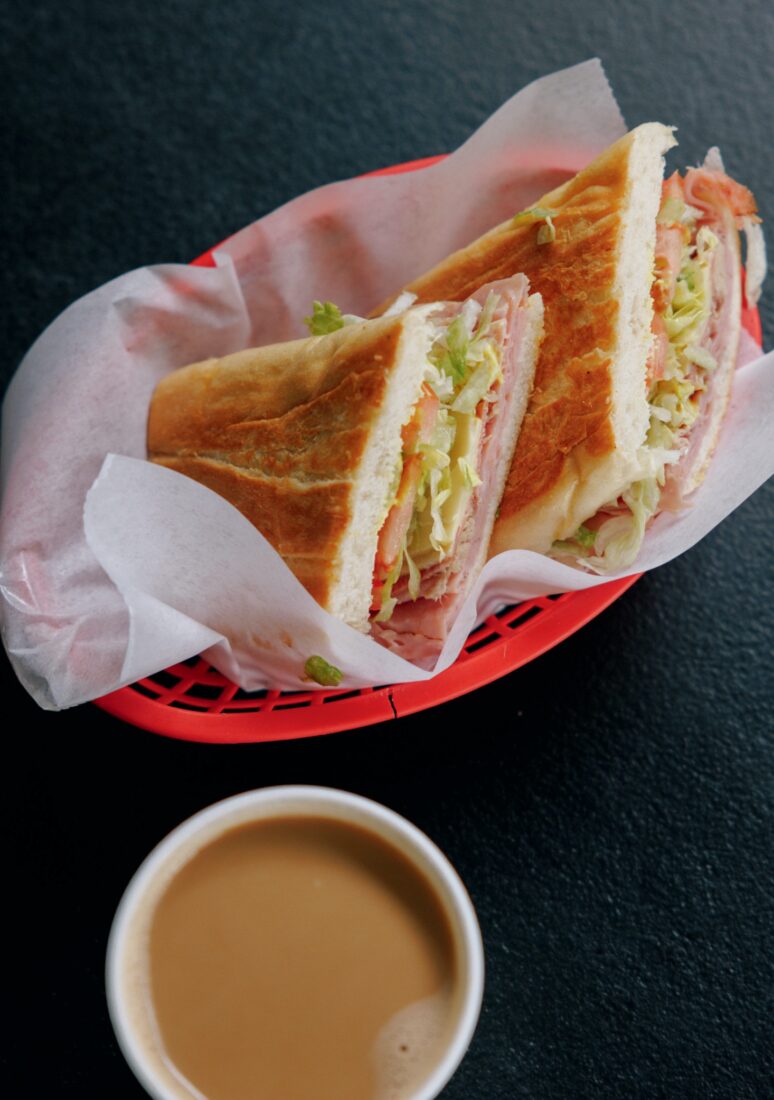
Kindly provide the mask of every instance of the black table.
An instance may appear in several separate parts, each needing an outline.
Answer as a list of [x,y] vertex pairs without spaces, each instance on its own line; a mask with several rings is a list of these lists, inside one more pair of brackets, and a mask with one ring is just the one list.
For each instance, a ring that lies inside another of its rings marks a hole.
[[[647,577],[587,628],[538,661],[471,696],[398,722],[306,742],[219,748],[176,743],[133,729],[89,706],[54,715],[37,711],[4,663],[4,703],[17,715],[5,734],[14,757],[5,778],[6,837],[17,884],[15,950],[26,964],[18,996],[30,995],[28,1022],[40,1038],[33,1068],[12,1049],[5,1068],[25,1082],[12,1095],[141,1097],[113,1041],[103,998],[103,953],[113,910],[131,873],[154,843],[185,816],[219,798],[256,786],[295,781],[341,786],[383,801],[426,829],[456,864],[478,908],[487,954],[488,978],[482,1019],[470,1053],[443,1095],[452,1098],[718,1098],[759,1100],[774,1093],[771,1027],[774,986],[774,784],[771,541],[774,495],[769,484],[688,555]],[[594,55],[601,55],[630,125],[653,118],[680,125],[679,164],[695,163],[716,142],[732,172],[753,188],[765,216],[774,213],[774,113],[769,78],[774,16],[766,3],[730,6],[718,0],[587,5],[549,0],[537,7],[504,2],[285,4],[275,0],[165,0],[114,9],[95,0],[0,9],[0,46],[5,62],[3,133],[3,378],[7,379],[36,334],[70,301],[125,270],[157,261],[185,261],[285,200],[320,183],[455,147],[498,103],[534,77]],[[772,294],[761,309],[768,345],[774,336]]]

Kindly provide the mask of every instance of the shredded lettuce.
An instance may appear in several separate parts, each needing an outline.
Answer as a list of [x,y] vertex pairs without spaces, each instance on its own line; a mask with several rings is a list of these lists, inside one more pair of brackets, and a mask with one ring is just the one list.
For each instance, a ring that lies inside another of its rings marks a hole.
[[375,617],[375,622],[383,622],[389,620],[397,603],[397,599],[392,596],[392,590],[401,573],[405,548],[405,544],[398,556],[395,563],[385,579],[380,592],[380,605],[379,610]]
[[[703,226],[697,234],[695,250],[686,245],[673,299],[666,308],[664,322],[669,340],[664,377],[653,384],[649,399],[652,406],[672,406],[674,402],[670,395],[676,395],[681,401],[682,427],[689,428],[695,418],[688,406],[691,397],[705,387],[705,373],[716,368],[715,358],[701,344],[711,310],[712,292],[710,273],[711,255],[718,242],[716,237]],[[673,418],[672,425],[675,429],[680,428],[681,422]]]
[[447,398],[453,398],[456,388],[452,375],[442,371],[435,362],[428,360],[425,370],[425,381],[427,381],[433,391],[443,403]]
[[475,412],[479,403],[486,395],[492,387],[495,381],[502,381],[503,377],[499,357],[493,348],[492,343],[488,341],[484,354],[484,359],[474,369],[451,405],[452,412],[470,414]]
[[690,345],[685,348],[684,353],[687,360],[703,368],[704,370],[711,371],[717,368],[717,362],[709,351],[696,345]]
[[408,572],[408,590],[410,598],[415,601],[418,598],[420,589],[420,571],[412,558],[407,546],[404,546],[404,556]]
[[443,373],[450,377],[455,384],[462,382],[465,378],[468,350],[470,337],[463,316],[459,315],[448,327],[431,355],[431,361]]
[[[482,309],[473,302],[466,303],[461,313],[452,321],[433,346],[430,355],[430,364],[441,373],[452,380],[455,391],[464,385],[468,375],[488,354],[498,356],[499,362],[499,350],[495,342],[494,316],[499,303],[499,295],[491,292]],[[446,389],[443,394],[436,389],[437,395],[443,399],[450,394]],[[434,381],[431,377],[430,383],[435,390]],[[476,308],[468,311],[468,305]]]
[[[477,472],[464,456],[451,465],[451,453],[463,423],[475,414],[480,402],[502,378],[501,351],[497,338],[502,336],[502,322],[494,320],[500,301],[499,295],[493,292],[488,295],[482,308],[471,301],[438,339],[431,352],[429,382],[441,401],[434,437],[430,445],[420,447],[425,457],[415,508],[415,521],[412,526],[415,545],[428,544],[440,558],[449,551],[455,532],[449,528],[450,517],[444,517],[444,507],[450,499],[459,501],[459,492],[470,493],[480,482]],[[446,381],[442,388],[438,386],[432,373],[433,369]]]
[[581,524],[571,538],[566,540],[558,540],[554,542],[552,549],[556,554],[576,556],[580,553],[593,550],[596,532]]
[[539,227],[536,240],[538,245],[542,245],[554,242],[556,238],[556,229],[552,218],[558,211],[537,206],[522,211],[513,218],[512,224],[517,225],[522,221],[530,220],[537,223],[541,221],[545,223]]
[[556,238],[556,229],[551,217],[546,215],[545,222],[538,230],[536,239],[538,246],[554,242]]
[[[336,331],[349,324],[360,322],[367,319],[353,314],[342,314],[341,309],[332,302],[321,302],[316,299],[313,303],[313,311],[311,315],[303,319],[312,335],[326,335]],[[417,299],[417,295],[409,291],[404,291],[399,295],[388,309],[383,313],[383,317],[393,317],[409,309]]]
[[599,572],[617,571],[628,567],[637,556],[643,539],[647,523],[658,509],[661,485],[657,476],[635,482],[623,495],[626,510],[602,523],[596,533],[593,543],[596,556],[585,559],[585,563],[592,569]]
[[341,310],[332,302],[322,303],[316,300],[313,303],[313,312],[311,316],[303,318],[312,335],[326,335],[336,331],[348,325],[363,322],[366,318],[352,314],[342,314]]
[[450,465],[443,469],[436,468],[429,471],[428,484],[428,492],[430,513],[432,520],[432,527],[430,535],[430,543],[436,551],[443,551],[448,549],[449,539],[442,511],[443,505],[449,497],[452,490]]
[[593,548],[596,536],[596,532],[590,529],[584,525],[580,525],[575,534],[574,538],[583,548]]
[[698,406],[693,399],[697,389],[689,380],[663,379],[657,386],[650,400],[651,419],[646,443],[647,449],[662,448],[672,451],[675,447],[680,431],[691,427],[698,414]]
[[345,323],[341,310],[332,302],[322,303],[316,299],[313,303],[313,311],[311,316],[303,318],[312,335],[323,335],[331,333],[343,327]]
[[513,223],[515,224],[528,219],[533,221],[546,220],[558,212],[555,210],[536,206],[534,207],[525,209],[514,216]]
[[[619,499],[608,506],[614,513],[592,531],[582,525],[569,539],[555,542],[552,551],[561,555],[571,554],[596,572],[618,571],[630,566],[638,555],[648,522],[658,510],[661,490],[666,480],[666,467],[678,461],[685,451],[687,434],[699,415],[699,398],[707,383],[707,375],[718,366],[712,354],[701,346],[712,305],[710,260],[719,240],[707,227],[700,227],[692,244],[685,244],[673,299],[666,307],[663,319],[668,338],[668,345],[664,375],[653,383],[649,394],[650,420],[645,446],[639,452],[640,476]],[[677,198],[668,198],[662,206],[658,219],[668,223],[691,221],[696,212]]]
[[428,526],[430,530],[430,542],[434,549],[441,550],[445,545],[447,536],[442,514],[442,509],[452,490],[451,469],[451,454],[457,430],[457,421],[447,406],[442,405],[439,411],[433,437],[429,445],[419,445],[424,458],[409,536],[410,541],[415,537],[420,527]]
[[442,450],[430,444],[420,444],[418,450],[424,455],[423,466],[426,469],[441,469],[450,465],[450,459],[447,449]]
[[404,539],[396,561],[382,585],[379,610],[374,617],[376,622],[384,622],[390,619],[398,601],[392,594],[393,587],[401,575],[405,563],[408,574],[408,590],[410,598],[414,600],[418,598],[420,589],[420,572],[411,555],[408,548],[408,542],[410,538],[410,528]]
[[305,662],[304,669],[306,676],[322,686],[338,686],[344,677],[342,671],[328,662],[322,656],[314,655]]
[[437,451],[448,455],[452,448],[457,430],[457,420],[451,413],[447,404],[443,402],[438,413],[434,432],[430,446]]
[[465,482],[466,487],[471,490],[483,483],[471,463],[465,457],[459,457],[457,461]]

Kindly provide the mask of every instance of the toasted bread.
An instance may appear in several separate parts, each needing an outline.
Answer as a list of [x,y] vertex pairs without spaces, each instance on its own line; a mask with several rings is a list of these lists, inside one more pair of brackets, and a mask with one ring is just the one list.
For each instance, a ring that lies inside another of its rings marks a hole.
[[155,462],[192,477],[229,500],[261,531],[312,595],[331,612],[360,630],[367,630],[373,568],[379,528],[401,450],[401,429],[410,417],[420,391],[432,332],[427,307],[389,318],[347,326],[331,334],[241,352],[176,370],[158,385],[151,404],[148,428],[148,456]]
[[623,137],[575,177],[538,200],[531,209],[503,223],[408,286],[421,302],[440,298],[461,301],[483,283],[519,272],[525,273],[545,304],[545,331],[532,394],[512,462],[491,543],[490,554],[514,547],[547,552],[555,540],[565,538],[607,501],[616,499],[637,473],[636,453],[645,440],[649,420],[645,368],[651,341],[653,263],[657,212],[660,204],[664,153],[675,143],[670,127],[648,122]]

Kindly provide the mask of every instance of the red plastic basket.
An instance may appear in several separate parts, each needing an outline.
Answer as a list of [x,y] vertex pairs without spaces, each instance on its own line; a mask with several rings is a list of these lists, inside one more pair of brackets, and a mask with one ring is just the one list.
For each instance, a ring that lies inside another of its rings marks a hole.
[[[587,590],[537,598],[504,609],[489,617],[472,632],[453,666],[429,681],[361,689],[284,692],[273,690],[248,693],[240,689],[198,656],[94,701],[97,706],[131,724],[176,739],[212,743],[238,743],[272,741],[313,736],[369,725],[429,708],[476,689],[530,662],[575,632],[609,606],[638,579],[637,575]],[[395,174],[427,167],[444,158],[440,155],[382,169],[369,175]],[[759,315],[755,309],[746,311],[742,322],[759,344],[763,343]],[[193,262],[196,266],[213,266],[212,249]]]

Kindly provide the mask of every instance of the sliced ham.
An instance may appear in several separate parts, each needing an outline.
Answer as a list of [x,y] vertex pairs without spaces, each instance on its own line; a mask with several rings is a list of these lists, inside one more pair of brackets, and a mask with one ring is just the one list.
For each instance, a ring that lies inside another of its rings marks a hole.
[[684,185],[685,199],[699,214],[698,227],[707,226],[719,240],[712,257],[710,271],[712,290],[711,314],[698,345],[713,357],[718,366],[704,375],[705,389],[699,394],[699,412],[685,440],[681,459],[666,468],[666,480],[660,499],[660,508],[665,511],[675,511],[685,506],[685,499],[699,486],[719,435],[720,425],[729,400],[739,344],[741,305],[741,268],[738,229],[743,220],[755,216],[755,202],[749,190],[732,180],[721,171],[702,168],[687,171]]
[[685,202],[701,212],[703,224],[711,224],[724,218],[727,212],[733,213],[737,228],[741,229],[745,218],[751,217],[755,222],[759,222],[756,203],[751,191],[728,176],[722,170],[704,167],[687,169],[684,184]]
[[[658,511],[675,511],[685,506],[685,500],[700,484],[715,446],[729,398],[737,358],[741,319],[741,262],[738,230],[743,228],[754,241],[758,220],[752,192],[724,174],[718,154],[700,169],[689,169],[683,180],[677,172],[664,183],[657,227],[652,294],[654,307],[653,338],[647,366],[648,392],[664,376],[669,346],[664,316],[675,294],[685,244],[695,245],[701,229],[709,229],[718,240],[709,257],[709,278],[711,293],[709,316],[699,332],[694,333],[692,346],[710,355],[716,366],[691,364],[684,373],[696,389],[691,399],[698,415],[675,443],[678,459],[664,466],[664,483],[658,498]],[[588,530],[597,530],[610,519],[629,510],[623,497],[584,522]],[[760,246],[752,257],[760,272],[765,271],[765,256]]]

